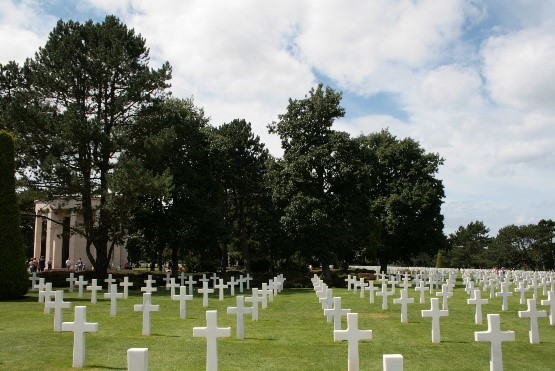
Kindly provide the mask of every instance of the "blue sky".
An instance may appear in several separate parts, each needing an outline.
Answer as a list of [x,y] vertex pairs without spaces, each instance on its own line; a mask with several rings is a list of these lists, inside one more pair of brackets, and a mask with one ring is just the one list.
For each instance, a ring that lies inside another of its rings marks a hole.
[[514,0],[510,1],[358,0],[211,1],[71,0],[0,0],[0,64],[12,60],[22,62],[42,46],[58,19],[84,21],[90,19],[101,21],[106,14],[114,14],[145,37],[151,50],[151,63],[154,67],[168,60],[173,67],[172,92],[177,97],[194,97],[196,105],[204,107],[214,126],[241,117],[249,121],[273,154],[280,156],[279,139],[267,133],[266,125],[285,111],[288,98],[301,98],[320,81],[342,92],[346,116],[334,125],[354,136],[387,128],[399,138],[412,137],[428,151],[438,153],[446,160],[437,176],[444,181],[446,197],[443,209],[446,234],[477,219],[483,221],[493,236],[505,225],[536,223],[541,219],[555,219],[555,104],[555,1]]

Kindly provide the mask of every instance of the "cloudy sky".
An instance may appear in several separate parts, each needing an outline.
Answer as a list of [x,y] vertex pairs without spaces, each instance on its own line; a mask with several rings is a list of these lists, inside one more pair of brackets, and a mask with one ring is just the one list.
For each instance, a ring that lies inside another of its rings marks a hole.
[[199,0],[0,0],[0,64],[12,60],[22,62],[44,44],[57,19],[102,21],[107,14],[114,14],[144,37],[151,50],[151,66],[156,67],[168,60],[173,67],[172,92],[177,97],[193,97],[197,105],[203,107],[216,126],[236,118],[246,119],[274,155],[281,156],[278,137],[267,133],[266,125],[285,112],[288,98],[303,98],[310,88],[321,82],[343,92],[343,104],[348,114],[334,126],[355,136],[387,128],[399,138],[410,137],[416,140],[429,152],[438,152],[446,160],[437,176],[444,181],[446,197],[443,209],[446,234],[477,220],[483,221],[493,236],[505,225],[537,223],[541,219],[555,219],[555,0],[468,1],[310,0],[217,0],[213,1]]

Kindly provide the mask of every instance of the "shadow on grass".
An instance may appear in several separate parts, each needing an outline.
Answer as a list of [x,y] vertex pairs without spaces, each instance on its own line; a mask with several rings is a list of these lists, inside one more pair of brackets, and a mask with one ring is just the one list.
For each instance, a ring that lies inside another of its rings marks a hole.
[[127,368],[125,367],[114,367],[98,365],[87,365],[86,364],[87,368],[101,369],[118,370],[127,370]]

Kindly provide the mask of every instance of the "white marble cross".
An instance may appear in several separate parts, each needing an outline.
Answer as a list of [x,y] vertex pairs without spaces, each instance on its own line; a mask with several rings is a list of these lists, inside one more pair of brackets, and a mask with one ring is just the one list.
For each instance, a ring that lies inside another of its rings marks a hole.
[[[264,295],[266,296],[268,301],[271,302],[273,302],[273,290],[269,288],[267,283],[262,283],[261,288],[259,291]],[[327,287],[326,288],[327,290]]]
[[517,289],[516,287],[514,290],[514,292],[519,292],[520,294],[520,304],[522,305],[526,304],[526,302],[525,293],[529,291],[530,289],[527,287],[525,287],[525,283],[522,281],[518,281]]
[[252,316],[252,320],[254,321],[258,320],[258,303],[262,303],[264,309],[265,308],[267,307],[267,302],[266,297],[265,295],[259,296],[258,289],[253,287],[252,292],[252,296],[250,297],[245,297],[245,302],[252,302],[252,310],[253,308]]
[[548,299],[546,300],[541,300],[541,305],[546,306],[550,306],[549,315],[549,322],[551,326],[555,325],[555,291],[548,291]]
[[538,322],[538,318],[547,317],[547,314],[545,310],[538,311],[536,308],[536,299],[527,299],[528,307],[526,311],[518,311],[518,316],[521,318],[529,318],[530,326],[529,335],[530,343],[535,344],[540,342],[539,333]]
[[214,293],[214,289],[210,289],[208,286],[208,280],[204,281],[201,280],[203,284],[203,287],[198,289],[197,288],[197,292],[203,294],[203,307],[208,307],[209,305],[208,296],[210,293]]
[[176,282],[174,277],[171,277],[169,283],[166,284],[166,288],[169,288],[170,290],[170,295],[172,298],[175,294],[175,289],[181,286]]
[[508,308],[508,297],[513,295],[513,293],[508,290],[508,284],[506,283],[502,283],[501,286],[501,291],[496,293],[496,297],[502,297],[502,310],[507,312]]
[[97,285],[97,279],[92,279],[91,281],[91,285],[87,286],[87,290],[90,291],[91,291],[91,303],[96,304],[97,302],[97,291],[101,291],[102,290],[102,286]]
[[538,289],[540,286],[538,283],[536,278],[534,277],[532,277],[531,281],[528,287],[530,290],[530,287],[533,291],[533,299],[536,300],[537,300],[537,293]]
[[219,294],[219,301],[224,300],[224,296],[225,290],[228,286],[228,285],[224,283],[224,279],[218,279],[218,284],[214,284],[214,289],[217,289]]
[[155,292],[157,291],[157,287],[153,286],[156,282],[156,280],[152,279],[152,275],[149,275],[147,280],[144,280],[145,286],[143,287],[141,287],[141,291],[145,293],[152,294],[150,293]]
[[244,296],[240,295],[236,297],[236,307],[227,307],[227,314],[235,314],[237,319],[236,322],[237,329],[236,338],[239,339],[244,339],[244,314],[251,314],[252,316],[253,311],[253,307],[245,307],[244,302]]
[[74,333],[73,356],[73,360],[72,367],[77,368],[83,368],[85,365],[85,333],[92,332],[98,332],[98,323],[94,323],[86,322],[86,306],[75,306],[74,322],[63,322],[61,327],[62,331],[69,331]]
[[[185,280],[187,277],[184,272],[181,272],[179,275],[178,279],[180,280],[180,286],[184,286],[185,284]],[[192,290],[189,292],[193,292]]]
[[448,316],[448,310],[439,310],[439,298],[430,298],[431,306],[430,310],[422,310],[421,313],[422,317],[432,317],[432,343],[441,343],[440,322],[440,317]]
[[193,327],[193,337],[205,337],[207,342],[206,371],[216,371],[218,367],[217,338],[220,337],[231,337],[231,327],[223,328],[219,328],[217,325],[217,310],[211,310],[206,312],[206,327]]
[[347,290],[350,291],[352,290],[353,285],[354,281],[353,277],[349,274],[348,274],[347,278],[343,280],[345,280],[347,284]]
[[143,304],[134,304],[134,311],[142,311],[143,315],[142,324],[142,335],[150,336],[151,330],[150,312],[157,311],[160,309],[159,305],[151,305],[151,293],[143,293]]
[[375,301],[375,292],[378,291],[378,287],[374,286],[374,283],[371,279],[368,283],[368,287],[367,285],[364,289],[367,291],[369,291],[369,303],[374,303]]
[[74,290],[75,283],[76,279],[73,272],[72,271],[67,279],[66,277],[66,281],[69,282],[69,292],[73,292]]
[[358,345],[359,341],[368,340],[372,340],[372,330],[358,330],[358,313],[347,313],[347,330],[334,330],[334,341],[348,341],[348,371],[358,371],[360,367],[359,364],[359,347]]
[[333,303],[333,294],[332,289],[327,288],[326,291],[325,295],[319,298],[319,302],[320,302],[322,306],[322,310],[330,309]]
[[130,282],[128,276],[124,276],[124,281],[119,283],[119,285],[123,287],[123,298],[126,299],[128,298],[128,288],[133,286],[133,282]]
[[[172,288],[169,285],[172,279],[171,275],[171,273],[170,272],[166,272],[166,276],[163,279],[163,280],[165,283],[166,290],[170,290]],[[173,282],[175,283],[175,278],[173,278],[174,281]],[[171,295],[175,294],[175,290],[173,294],[171,294]]]
[[51,301],[52,297],[53,295],[54,297],[54,292],[52,289],[52,282],[48,282],[44,284],[44,289],[39,291],[39,302],[41,302],[45,303],[44,313],[46,314],[51,312],[50,311],[46,306],[47,303]]
[[467,299],[467,303],[469,304],[473,304],[476,306],[475,309],[475,324],[482,324],[482,305],[484,304],[488,304],[488,299],[482,299],[481,297],[481,293],[479,289],[475,289],[474,292],[473,296],[471,299]]
[[407,304],[412,303],[414,303],[414,298],[409,298],[408,295],[408,290],[403,288],[400,292],[401,296],[400,298],[394,299],[393,298],[393,303],[396,304],[400,304],[401,306],[401,323],[408,323]]
[[245,279],[246,285],[246,289],[249,290],[250,290],[250,282],[254,279],[249,275],[251,274],[247,273]]
[[515,333],[512,331],[501,331],[500,326],[500,318],[499,314],[487,314],[488,326],[488,330],[484,331],[474,332],[475,337],[475,341],[481,341],[490,342],[490,371],[503,371],[502,347],[501,349],[502,342],[515,340]]
[[83,294],[84,288],[85,287],[87,286],[88,282],[87,280],[84,280],[84,275],[79,275],[79,277],[77,281],[75,283],[78,287],[78,298],[83,298]]
[[453,293],[449,291],[449,284],[444,284],[442,285],[442,289],[440,292],[436,292],[436,296],[438,296],[442,297],[442,309],[444,310],[448,310],[448,298],[452,297]]
[[112,283],[110,289],[108,293],[104,293],[104,298],[107,298],[111,300],[110,313],[111,316],[116,316],[117,314],[117,299],[120,299],[124,297],[124,293],[118,293],[117,290],[118,285],[116,283]]
[[328,323],[333,319],[334,326],[334,330],[341,330],[341,317],[346,315],[351,312],[351,309],[343,309],[341,302],[341,297],[333,297],[333,308],[325,309],[324,314],[327,318]]
[[376,295],[382,297],[382,310],[387,310],[388,308],[388,296],[389,296],[393,295],[393,291],[388,291],[387,286],[387,284],[383,283],[382,282],[381,291],[377,292]]
[[[37,276],[36,272],[32,272],[32,275],[28,278],[31,283],[31,290],[33,291],[37,290],[36,285],[37,285],[37,281],[39,281],[39,277]],[[73,274],[72,272],[71,274]]]
[[189,275],[186,280],[185,283],[188,287],[188,292],[193,293],[193,285],[197,283],[197,281],[195,281],[193,275]]
[[108,274],[108,278],[104,280],[107,285],[107,292],[110,293],[111,291],[112,284],[117,283],[116,279],[113,278],[112,274]]
[[419,291],[420,293],[420,297],[419,295],[420,300],[420,304],[424,304],[425,302],[425,293],[428,289],[426,286],[424,281],[419,279],[416,284],[415,291]]
[[50,309],[54,308],[54,331],[57,332],[63,331],[62,330],[63,313],[62,309],[67,309],[71,307],[71,302],[64,302],[63,299],[64,290],[56,290],[55,293],[55,297],[54,301],[48,302],[44,304]]
[[360,298],[364,298],[365,290],[365,289],[367,285],[365,281],[364,277],[362,277],[357,281],[359,282],[355,282],[355,284],[359,289],[360,287]]
[[230,294],[231,296],[235,296],[235,286],[239,285],[238,284],[238,282],[236,281],[234,276],[233,275],[230,279],[230,282],[229,280],[228,285],[230,289]]
[[214,289],[216,285],[219,278],[218,277],[216,273],[214,272],[210,278],[212,281],[212,286]]
[[186,286],[180,286],[180,291],[179,295],[172,294],[172,300],[178,300],[180,303],[180,318],[184,319],[185,317],[186,319],[186,301],[194,299],[192,294],[188,295],[186,293]]
[[35,284],[33,288],[39,292],[38,298],[38,302],[44,302],[44,296],[40,294],[40,292],[45,290],[46,289],[46,285],[45,278],[39,278],[39,282],[36,284]]

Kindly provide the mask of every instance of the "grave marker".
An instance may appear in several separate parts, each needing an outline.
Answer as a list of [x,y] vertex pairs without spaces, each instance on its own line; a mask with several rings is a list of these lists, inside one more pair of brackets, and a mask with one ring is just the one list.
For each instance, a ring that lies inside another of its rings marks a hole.
[[439,298],[430,298],[431,306],[430,310],[422,310],[421,313],[422,317],[432,317],[432,343],[441,343],[440,324],[440,317],[448,316],[448,311],[439,309]]
[[538,322],[538,318],[547,317],[547,313],[543,310],[539,311],[536,308],[536,299],[527,299],[528,307],[526,311],[518,311],[518,316],[521,318],[529,318],[530,327],[529,334],[530,344],[536,344],[540,342],[539,333]]
[[403,356],[400,354],[384,354],[383,357],[383,371],[403,371]]
[[396,304],[400,304],[401,306],[401,323],[408,323],[407,306],[407,304],[412,303],[414,303],[414,298],[409,298],[407,289],[403,289],[399,292],[401,293],[401,297],[396,299],[393,299],[393,303]]
[[160,308],[159,305],[151,305],[151,293],[143,293],[143,304],[134,304],[134,311],[143,311],[142,328],[142,335],[150,336],[151,331],[151,322],[150,313],[154,311],[159,311]]
[[45,304],[49,309],[54,309],[54,332],[62,332],[63,313],[62,309],[67,309],[71,307],[71,302],[64,302],[63,299],[64,290],[56,290],[55,293],[55,297],[54,301],[51,301]]
[[78,280],[74,283],[78,286],[78,298],[83,298],[83,288],[87,286],[88,282],[87,280],[84,280],[84,276],[82,275],[80,275]]
[[193,295],[187,295],[186,292],[186,286],[180,286],[180,291],[179,295],[172,295],[172,300],[179,300],[180,304],[180,318],[184,319],[185,317],[186,319],[186,301],[191,300],[193,299]]
[[475,289],[474,291],[473,298],[469,299],[467,299],[467,303],[469,304],[473,304],[476,306],[475,309],[475,324],[482,324],[482,305],[484,304],[488,304],[488,299],[482,299],[481,297],[481,293],[479,289]]
[[555,291],[548,291],[548,298],[547,300],[543,300],[541,301],[541,305],[546,306],[550,306],[549,317],[549,322],[551,326],[555,325]]
[[225,284],[223,279],[220,279],[219,278],[217,286],[215,283],[213,288],[219,290],[219,299],[220,301],[224,300],[224,296],[225,290],[228,286],[229,285]]
[[108,293],[104,293],[104,298],[106,298],[110,299],[111,303],[110,310],[110,315],[112,316],[116,316],[117,314],[117,299],[120,299],[124,297],[124,293],[118,293],[117,291],[117,287],[118,287],[116,283],[112,283],[110,291]]
[[97,291],[101,291],[102,290],[102,286],[97,285],[97,279],[93,279],[91,280],[92,284],[88,286],[87,285],[87,290],[90,291],[91,291],[91,303],[96,304],[97,302]]
[[475,341],[483,341],[490,342],[490,371],[503,371],[502,347],[501,349],[502,342],[515,340],[515,333],[512,331],[501,331],[500,326],[500,318],[499,314],[487,314],[488,326],[488,330],[484,331],[474,332],[475,337]]
[[236,322],[237,329],[236,338],[239,339],[244,339],[244,314],[253,314],[253,308],[244,306],[244,296],[238,295],[240,296],[236,296],[236,307],[227,307],[227,314],[235,314],[237,319]]
[[[67,279],[66,277],[66,281],[69,282],[69,292],[73,292],[74,290],[75,283],[76,279],[73,272],[72,271]],[[35,273],[34,271],[33,273]]]
[[148,348],[129,348],[127,351],[127,359],[128,371],[148,371]]
[[334,330],[341,330],[341,317],[346,315],[351,312],[351,309],[343,309],[341,306],[341,297],[333,297],[333,308],[327,309],[324,310],[324,314],[327,318],[328,323],[333,319],[334,326]]
[[347,313],[347,321],[348,325],[346,330],[334,330],[334,341],[348,341],[348,371],[359,371],[359,347],[358,345],[359,341],[368,340],[372,340],[372,330],[358,330],[358,313]]
[[74,333],[73,356],[73,360],[72,367],[77,368],[83,368],[85,365],[85,334],[89,332],[98,332],[98,323],[94,323],[86,322],[86,306],[75,306],[74,322],[62,322],[62,331],[69,331]]
[[208,280],[203,281],[201,280],[203,284],[203,288],[201,289],[197,289],[197,292],[203,294],[203,307],[208,307],[209,305],[208,296],[208,294],[213,293],[214,293],[214,289],[210,289],[208,286]]
[[389,296],[393,295],[393,291],[388,291],[386,283],[382,283],[381,290],[375,294],[382,297],[382,310],[387,310],[388,308],[388,296]]
[[133,286],[133,282],[130,282],[128,276],[124,276],[124,281],[119,283],[119,285],[123,287],[123,298],[126,299],[128,298],[128,288]]
[[193,327],[193,337],[205,337],[207,342],[206,371],[216,371],[218,368],[217,341],[218,337],[231,337],[231,331],[230,327],[224,328],[219,328],[217,325],[217,310],[206,311],[206,327]]

